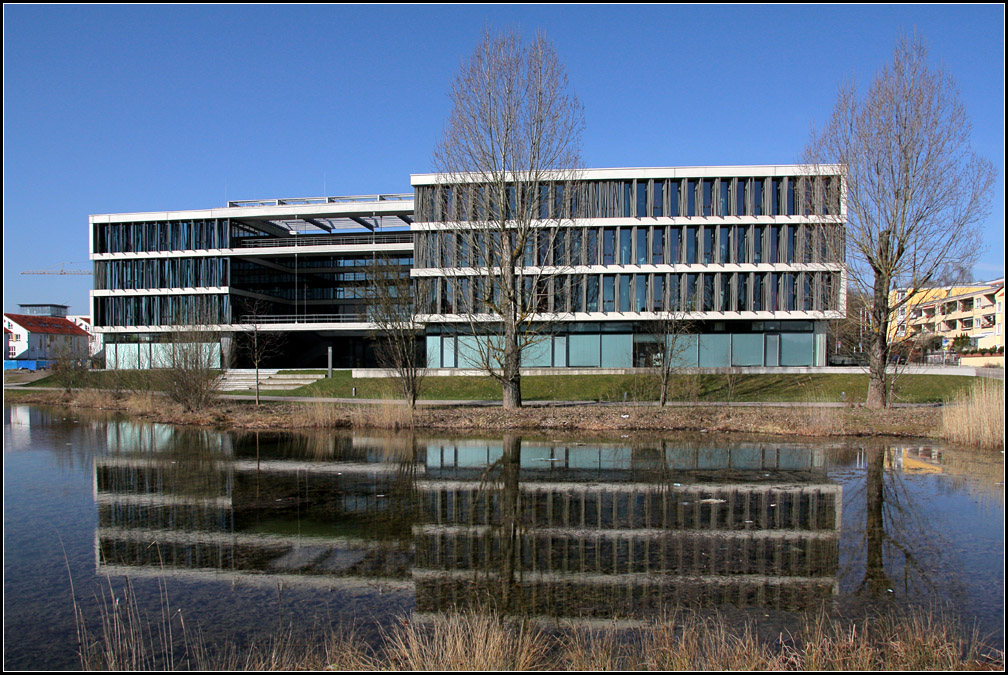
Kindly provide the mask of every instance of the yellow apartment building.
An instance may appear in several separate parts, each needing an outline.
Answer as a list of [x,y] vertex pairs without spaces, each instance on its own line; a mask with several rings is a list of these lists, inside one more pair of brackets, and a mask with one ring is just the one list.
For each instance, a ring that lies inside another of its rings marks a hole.
[[[968,336],[976,349],[1003,349],[1005,344],[1004,323],[1004,278],[993,282],[921,289],[898,312],[890,327],[890,338],[896,340],[917,338],[923,335],[932,334],[942,338],[943,347],[947,348],[955,338],[964,335]],[[891,302],[901,300],[912,292],[907,289],[892,290]]]

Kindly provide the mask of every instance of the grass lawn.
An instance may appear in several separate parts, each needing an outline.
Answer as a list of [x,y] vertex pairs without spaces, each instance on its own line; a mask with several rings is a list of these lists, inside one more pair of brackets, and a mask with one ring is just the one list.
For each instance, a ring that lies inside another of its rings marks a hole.
[[[836,374],[676,375],[671,379],[669,399],[673,401],[802,402],[862,402],[867,395],[868,378],[866,374]],[[626,375],[594,375],[526,376],[522,378],[523,400],[655,401],[660,391],[654,377],[642,374]],[[324,378],[312,384],[287,392],[268,392],[279,395],[349,398],[355,387],[357,398],[399,398],[394,380],[387,378],[351,378],[350,370],[333,371],[333,379]],[[428,377],[423,381],[421,399],[438,400],[501,400],[501,386],[490,377],[457,376],[453,377]],[[904,375],[896,382],[895,395],[896,402],[919,403],[942,402],[971,385],[973,377],[940,375]]]
[[[868,374],[826,373],[822,374],[765,374],[743,375],[706,374],[674,375],[670,383],[669,400],[711,402],[860,402],[866,398]],[[617,375],[616,374],[526,376],[522,378],[522,398],[527,401],[546,400],[567,401],[576,400],[622,402],[657,401],[659,391],[656,379],[648,374]],[[289,391],[261,390],[261,395],[351,398],[355,387],[357,399],[400,398],[395,380],[388,378],[352,378],[350,370],[334,370],[332,377]],[[895,389],[895,401],[909,403],[933,403],[945,401],[971,385],[975,378],[967,376],[930,375],[903,375],[898,379]],[[459,376],[439,377],[425,378],[420,399],[437,400],[501,400],[501,386],[490,377]],[[157,385],[148,371],[92,371],[79,386],[106,389],[145,390]],[[47,387],[60,386],[51,375],[25,385]],[[326,370],[304,371],[284,371],[325,374]]]

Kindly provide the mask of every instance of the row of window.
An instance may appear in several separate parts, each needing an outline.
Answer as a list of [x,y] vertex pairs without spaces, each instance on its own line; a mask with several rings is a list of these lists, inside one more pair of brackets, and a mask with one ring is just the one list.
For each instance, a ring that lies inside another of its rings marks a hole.
[[[834,272],[803,272],[799,273],[726,273],[561,275],[548,278],[524,278],[521,282],[521,303],[524,308],[542,313],[597,312],[649,312],[838,311],[840,275]],[[468,277],[421,278],[416,281],[420,313],[445,315],[486,312],[500,297],[500,287],[485,277]]]
[[229,261],[225,258],[198,257],[200,258],[176,258],[132,260],[98,261],[94,262],[94,288],[103,290],[208,287],[228,286],[229,276]]
[[843,230],[837,225],[803,223],[790,225],[728,225],[541,228],[530,234],[523,243],[513,240],[504,248],[500,231],[472,230],[417,232],[415,244],[418,268],[460,268],[496,266],[503,250],[523,247],[521,263],[528,266],[625,265],[664,264],[791,263],[835,263],[843,260]]
[[620,218],[840,215],[841,183],[839,176],[791,176],[787,177],[671,178],[623,180],[585,180],[519,183],[501,187],[485,184],[416,186],[415,214],[417,222],[449,222],[494,220],[500,217],[502,203],[505,219]]
[[210,249],[226,248],[229,244],[230,225],[228,219],[197,219],[193,220],[155,221],[128,223],[94,223],[93,239],[94,253],[147,252]]
[[230,303],[229,296],[224,294],[204,295],[124,296],[102,297],[94,297],[95,326],[130,326],[209,325],[230,323]]

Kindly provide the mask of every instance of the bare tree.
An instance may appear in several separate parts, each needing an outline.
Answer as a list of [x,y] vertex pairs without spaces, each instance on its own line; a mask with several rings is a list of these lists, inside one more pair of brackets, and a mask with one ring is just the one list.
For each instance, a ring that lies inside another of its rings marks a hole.
[[[974,153],[969,145],[971,127],[952,76],[928,66],[926,46],[916,37],[898,42],[892,63],[882,68],[862,98],[853,83],[842,84],[830,122],[812,137],[804,155],[812,176],[841,173],[843,181],[828,181],[833,191],[831,203],[847,203],[846,253],[849,283],[868,301],[867,321],[869,365],[869,387],[866,406],[878,408],[889,406],[892,381],[887,369],[895,337],[889,326],[897,314],[921,288],[972,264],[980,247],[977,224],[988,212],[995,173],[992,163]],[[892,292],[897,285],[905,290],[898,295]]]
[[375,343],[375,353],[380,365],[393,371],[404,399],[414,408],[427,372],[426,354],[417,338],[423,334],[423,325],[418,319],[416,295],[408,269],[389,259],[376,258],[367,271],[369,282],[366,293],[369,321],[377,326],[378,336]]
[[222,362],[221,335],[218,325],[203,312],[197,310],[175,321],[175,327],[167,336],[167,342],[160,344],[160,356],[152,358],[151,366],[159,368],[155,377],[158,387],[171,400],[181,405],[188,411],[194,411],[212,405],[217,399],[217,381],[220,375]]
[[569,88],[565,71],[550,43],[540,34],[527,45],[514,31],[495,36],[487,31],[472,57],[464,64],[451,89],[452,111],[433,161],[439,175],[435,208],[438,222],[447,223],[450,229],[440,233],[454,259],[450,276],[444,280],[454,303],[446,313],[463,315],[472,337],[468,358],[502,384],[504,408],[521,407],[520,370],[523,352],[547,335],[549,322],[559,314],[565,250],[562,224],[573,216],[577,198],[583,116],[581,105]]
[[690,347],[690,335],[693,331],[693,325],[682,312],[672,311],[666,311],[657,313],[657,318],[649,321],[645,326],[651,341],[644,355],[646,361],[645,365],[658,381],[660,390],[659,399],[660,406],[665,406],[668,399],[668,392],[672,374],[682,363],[684,354]]
[[262,365],[268,360],[276,356],[281,352],[285,338],[285,334],[275,331],[264,330],[266,316],[269,312],[270,304],[261,298],[255,298],[244,304],[241,321],[244,331],[241,335],[241,347],[248,357],[255,371],[255,384],[256,406],[260,405],[260,381],[259,372]]
[[66,336],[58,336],[64,340],[53,352],[54,360],[53,366],[54,378],[64,389],[67,395],[72,394],[75,389],[83,385],[86,380],[89,371],[87,353],[87,349],[81,349]]

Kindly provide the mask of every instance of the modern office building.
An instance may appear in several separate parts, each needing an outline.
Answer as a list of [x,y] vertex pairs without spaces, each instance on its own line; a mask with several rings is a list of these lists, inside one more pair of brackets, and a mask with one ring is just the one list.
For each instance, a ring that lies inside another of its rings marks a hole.
[[[523,354],[524,367],[628,367],[650,365],[656,342],[650,325],[668,312],[688,320],[692,329],[678,362],[693,367],[825,365],[827,321],[845,316],[846,285],[842,247],[845,212],[839,175],[810,174],[798,166],[725,167],[585,170],[558,180],[515,185],[536,197],[542,224],[517,270],[541,339]],[[323,366],[330,346],[339,366],[374,365],[367,340],[376,332],[366,307],[367,267],[379,257],[412,276],[430,367],[473,368],[476,341],[494,333],[494,317],[471,311],[490,270],[479,243],[480,229],[495,206],[477,176],[450,184],[444,175],[413,174],[414,193],[363,197],[231,202],[221,209],[91,216],[90,227],[95,286],[91,299],[95,330],[105,335],[108,365],[157,365],[159,348],[179,325],[212,326],[222,334],[221,354],[234,352],[234,339],[253,324],[288,335],[282,366]]]

